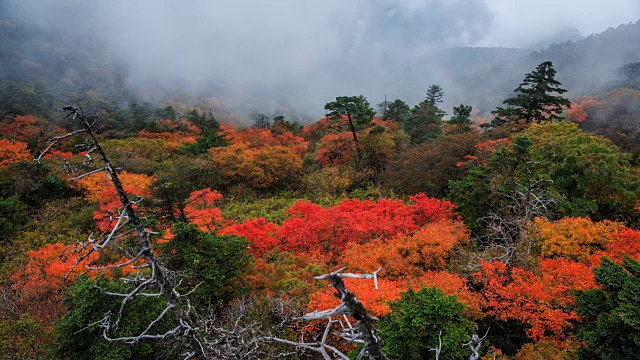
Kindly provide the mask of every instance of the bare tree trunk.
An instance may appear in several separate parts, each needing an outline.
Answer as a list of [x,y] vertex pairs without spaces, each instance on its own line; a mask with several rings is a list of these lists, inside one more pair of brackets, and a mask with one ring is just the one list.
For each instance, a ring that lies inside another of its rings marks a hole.
[[[106,315],[101,324],[105,338],[110,341],[118,340],[133,344],[137,343],[141,338],[160,338],[172,335],[181,334],[188,337],[193,353],[187,354],[187,358],[207,359],[202,345],[203,341],[197,328],[193,327],[193,323],[184,307],[179,300],[181,296],[167,276],[167,269],[158,261],[150,240],[150,231],[145,228],[121,182],[118,175],[96,137],[92,127],[93,123],[89,122],[81,108],[73,106],[67,106],[61,110],[67,112],[66,116],[80,122],[82,129],[50,140],[50,144],[47,148],[35,161],[39,161],[50,148],[62,139],[84,132],[90,139],[90,148],[85,156],[85,163],[89,163],[94,160],[90,155],[97,153],[104,165],[101,169],[88,172],[76,177],[76,179],[103,171],[108,174],[118,194],[122,207],[118,222],[109,235],[101,239],[91,239],[82,246],[90,251],[80,258],[74,267],[78,265],[89,253],[101,250],[121,230],[128,224],[132,225],[137,236],[140,249],[134,259],[144,259],[151,269],[152,276],[128,294],[113,294],[125,297],[121,306],[120,313],[114,325],[111,324],[109,313]],[[167,302],[167,308],[141,335],[123,338],[113,339],[108,337],[107,332],[118,327],[126,305],[133,297],[142,295],[144,290],[152,284],[156,286],[160,294]],[[171,331],[161,335],[147,335],[150,328],[166,314],[168,309],[173,313],[177,326]],[[124,223],[119,222],[124,219]]]
[[362,338],[364,342],[364,352],[368,353],[370,358],[377,360],[386,359],[381,346],[379,338],[376,335],[376,330],[373,325],[372,319],[368,314],[362,303],[357,299],[355,295],[347,290],[341,277],[337,274],[330,274],[328,278],[332,281],[332,285],[337,291],[336,297],[339,297],[349,310],[349,314],[357,321],[357,327],[362,335]]
[[[345,286],[342,278],[374,279],[375,289],[378,289],[377,275],[381,268],[370,274],[363,274],[341,273],[344,267],[331,273],[315,277],[320,280],[330,280],[333,287],[337,290],[336,297],[340,298],[342,302],[337,308],[331,310],[317,311],[303,315],[300,319],[306,320],[329,319],[323,335],[321,341],[311,343],[297,342],[276,338],[270,338],[266,340],[279,342],[318,352],[327,360],[331,359],[328,350],[343,360],[349,358],[334,347],[325,343],[332,325],[336,323],[343,325],[343,331],[334,334],[350,342],[362,343],[364,347],[356,359],[361,359],[366,355],[375,360],[387,360],[386,356],[382,350],[381,343],[376,330],[372,322],[373,318],[368,315],[363,305],[354,294],[348,291]],[[351,325],[346,315],[351,315],[357,322],[355,330]],[[344,321],[332,319],[335,316],[342,316]]]
[[362,153],[358,139],[356,130],[352,120],[351,115],[347,113],[350,129],[351,130],[355,145],[356,149],[357,162],[356,165],[357,170],[360,170],[360,166],[362,159]]

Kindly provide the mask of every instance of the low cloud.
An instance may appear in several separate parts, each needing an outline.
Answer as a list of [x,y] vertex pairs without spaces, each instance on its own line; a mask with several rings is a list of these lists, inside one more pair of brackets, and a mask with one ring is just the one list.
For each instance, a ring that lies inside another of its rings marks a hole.
[[321,114],[323,104],[339,95],[364,94],[374,103],[382,100],[385,94],[390,98],[401,97],[413,102],[423,95],[415,89],[426,89],[431,83],[445,83],[457,74],[446,74],[441,67],[432,62],[425,62],[436,50],[465,46],[493,46],[526,47],[555,35],[563,28],[572,27],[585,35],[640,18],[640,4],[635,0],[588,1],[568,0],[517,1],[509,0],[351,0],[301,1],[297,0],[217,2],[203,0],[189,1],[116,0],[100,2],[78,0],[38,1],[5,0],[1,7],[8,15],[52,32],[63,31],[104,43],[110,60],[125,64],[128,69],[128,85],[137,92],[159,98],[165,93],[200,93],[219,97],[230,106],[245,106],[268,112],[281,105],[316,115]]

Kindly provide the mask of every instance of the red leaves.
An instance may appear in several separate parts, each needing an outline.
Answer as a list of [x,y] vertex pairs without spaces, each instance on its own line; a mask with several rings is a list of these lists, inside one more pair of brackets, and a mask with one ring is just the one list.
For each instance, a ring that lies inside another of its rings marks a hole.
[[276,237],[277,231],[277,227],[275,224],[267,223],[266,218],[258,218],[247,220],[241,224],[235,224],[227,227],[219,231],[219,235],[226,235],[233,234],[239,236],[245,236],[250,242],[248,250],[258,258],[262,257],[266,253],[279,246],[279,241]]
[[225,228],[222,233],[245,235],[249,241],[251,250],[259,256],[275,246],[284,251],[311,256],[322,262],[333,262],[345,250],[348,244],[365,243],[378,238],[391,238],[398,235],[410,235],[427,223],[457,216],[453,212],[454,205],[449,202],[426,197],[423,193],[410,198],[414,203],[406,204],[400,200],[382,199],[378,201],[345,200],[336,206],[325,208],[309,202],[299,201],[286,212],[292,216],[283,222],[281,226],[268,225],[262,218]]
[[319,148],[316,154],[315,159],[316,162],[323,166],[334,165],[344,165],[348,163],[352,157],[355,149],[355,144],[353,140],[351,132],[343,132],[336,134],[328,134],[323,137],[320,142]]
[[221,225],[223,218],[220,209],[215,206],[215,201],[222,199],[222,194],[209,188],[192,192],[185,207],[185,214],[190,224],[194,224],[202,231],[209,232],[213,231]]

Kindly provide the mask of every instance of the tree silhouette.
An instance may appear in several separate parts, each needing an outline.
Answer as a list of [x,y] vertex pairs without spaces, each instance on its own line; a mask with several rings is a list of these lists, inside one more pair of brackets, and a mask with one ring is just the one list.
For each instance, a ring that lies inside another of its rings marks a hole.
[[522,83],[513,91],[517,93],[517,96],[506,99],[502,102],[510,107],[505,108],[499,107],[491,113],[500,118],[514,118],[525,119],[527,123],[558,119],[563,110],[562,105],[570,108],[571,104],[569,100],[560,96],[551,95],[555,93],[561,94],[566,92],[567,90],[560,87],[561,83],[554,79],[556,72],[551,61],[545,61],[536,67],[536,70],[526,75]]
[[359,96],[341,96],[336,98],[336,101],[325,104],[325,110],[329,111],[326,117],[331,118],[338,119],[343,116],[347,117],[349,125],[356,147],[357,160],[359,165],[362,158],[362,152],[358,140],[357,131],[368,126],[373,118],[375,111],[371,108],[369,103],[365,97],[361,95]]

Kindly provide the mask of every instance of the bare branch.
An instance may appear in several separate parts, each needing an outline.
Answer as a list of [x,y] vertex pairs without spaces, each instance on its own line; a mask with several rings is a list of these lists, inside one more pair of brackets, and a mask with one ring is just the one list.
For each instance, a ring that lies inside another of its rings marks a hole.
[[[113,166],[100,144],[93,130],[98,118],[90,121],[80,106],[67,106],[61,109],[67,118],[78,121],[81,129],[50,139],[48,147],[35,159],[38,163],[57,143],[80,133],[86,134],[87,138],[80,146],[88,151],[84,156],[83,165],[87,171],[75,176],[70,180],[77,180],[103,171],[113,184],[120,201],[120,208],[110,210],[110,224],[115,222],[110,231],[95,238],[91,235],[86,242],[77,242],[76,247],[77,252],[85,251],[67,274],[65,279],[91,254],[104,250],[107,245],[115,243],[114,239],[121,239],[135,232],[138,241],[134,251],[130,248],[124,253],[135,253],[134,258],[120,264],[101,267],[87,266],[87,271],[96,270],[108,270],[130,265],[137,261],[143,261],[147,263],[134,268],[151,267],[151,275],[144,279],[139,273],[136,277],[123,279],[127,283],[135,285],[134,289],[126,294],[104,292],[111,295],[123,297],[117,318],[113,326],[111,322],[112,314],[108,312],[103,319],[89,326],[101,325],[104,338],[110,341],[123,341],[132,345],[143,339],[163,339],[177,335],[185,337],[190,343],[192,352],[187,353],[187,357],[196,357],[200,360],[208,358],[198,329],[194,327],[188,311],[190,307],[187,299],[187,308],[181,304],[179,299],[191,293],[193,290],[182,296],[175,290],[180,281],[173,281],[174,275],[158,262],[150,240],[151,232],[144,227],[143,218],[139,216],[133,206],[142,202],[142,197],[131,196],[125,190],[118,176],[119,169]],[[140,296],[162,297],[167,303],[165,310],[140,334],[136,336],[109,338],[109,331],[117,329],[125,314],[125,308],[131,300]],[[176,323],[175,328],[163,334],[150,335],[149,330],[169,313],[173,313]],[[158,292],[150,293],[144,291],[152,287]],[[91,169],[94,162],[103,164]]]
[[46,149],[39,154],[40,155],[33,160],[40,164],[41,164],[41,160],[51,149],[54,146],[61,141],[67,138],[71,137],[80,133],[83,133],[87,131],[84,129],[80,129],[75,131],[74,131],[61,136],[54,137],[50,139],[47,141],[49,144]]
[[472,351],[472,353],[469,360],[479,360],[480,356],[479,351],[482,345],[482,343],[486,338],[488,334],[490,329],[488,327],[487,331],[483,337],[481,339],[477,334],[473,334],[470,341],[462,346],[469,346]]
[[75,177],[73,177],[68,180],[73,181],[79,180],[83,178],[94,174],[97,173],[105,171],[105,172],[109,170],[106,168],[101,168],[85,173],[84,173]]
[[428,349],[431,351],[434,351],[435,353],[435,359],[438,360],[442,349],[442,340],[441,336],[442,334],[442,330],[440,330],[438,338],[439,342],[438,346],[435,348]]
[[[304,315],[298,319],[307,320],[314,320],[324,318],[329,320],[321,341],[312,343],[300,342],[294,342],[275,338],[270,340],[286,343],[318,352],[326,359],[330,359],[326,349],[330,349],[337,356],[344,356],[344,354],[336,352],[326,344],[326,339],[332,325],[336,323],[341,325],[343,331],[333,333],[349,342],[362,343],[364,346],[358,358],[368,355],[370,359],[387,359],[382,350],[380,340],[377,335],[377,329],[374,328],[372,323],[373,317],[369,316],[362,303],[357,299],[355,295],[347,290],[341,278],[373,279],[377,289],[377,275],[382,268],[377,269],[373,274],[364,274],[342,273],[345,268],[341,268],[331,273],[318,276],[315,279],[331,280],[331,284],[338,292],[334,295],[342,300],[341,304],[336,308],[331,310],[315,311]],[[349,314],[356,320],[356,327],[352,327],[345,315]],[[346,328],[342,321],[333,319],[336,315],[344,317],[345,321],[348,326]]]

